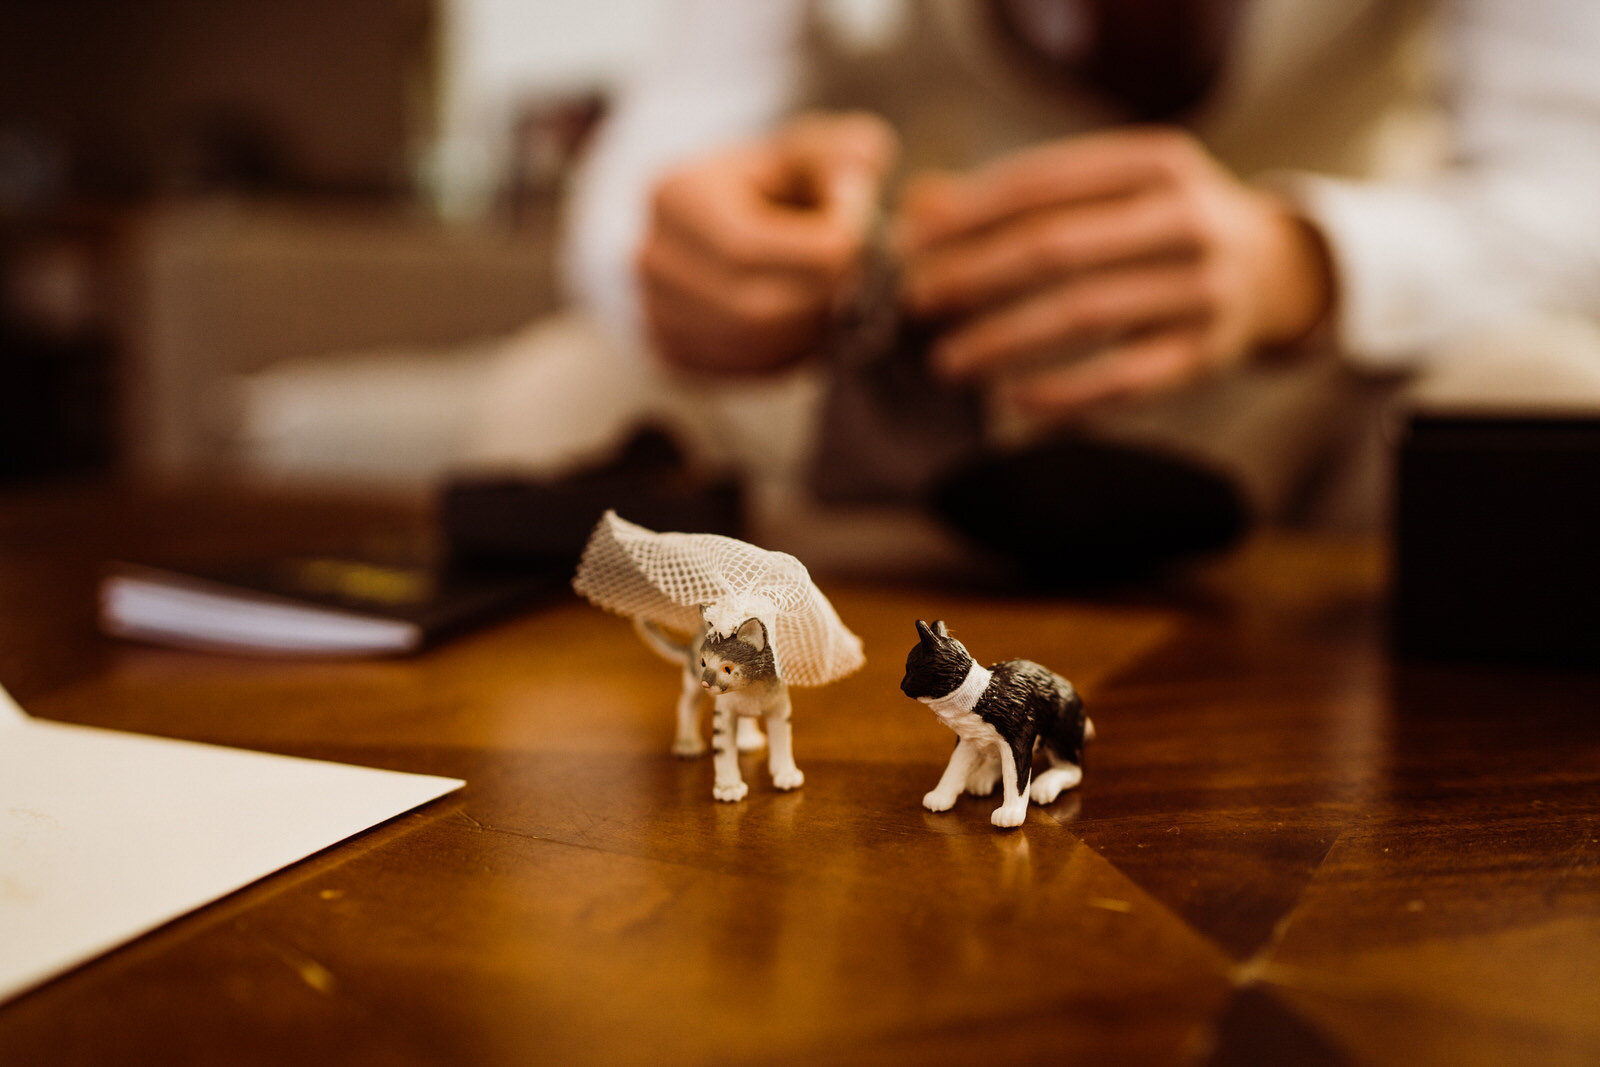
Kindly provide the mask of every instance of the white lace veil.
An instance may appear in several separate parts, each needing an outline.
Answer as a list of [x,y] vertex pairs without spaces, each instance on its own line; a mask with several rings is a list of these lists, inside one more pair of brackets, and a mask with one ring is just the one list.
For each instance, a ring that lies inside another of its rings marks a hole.
[[761,618],[771,638],[780,676],[790,685],[813,686],[829,683],[858,669],[864,661],[860,638],[847,629],[799,560],[788,554],[765,550],[733,538],[713,534],[657,533],[626,521],[608,510],[591,534],[573,581],[574,589],[596,605],[619,615],[697,634],[703,619],[718,635],[729,636],[749,617]]

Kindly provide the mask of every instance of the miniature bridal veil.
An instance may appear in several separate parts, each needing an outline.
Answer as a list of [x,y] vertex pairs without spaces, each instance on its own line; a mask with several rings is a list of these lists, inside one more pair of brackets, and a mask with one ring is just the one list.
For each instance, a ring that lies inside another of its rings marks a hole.
[[864,663],[861,640],[846,627],[798,558],[721,535],[650,531],[607,511],[591,535],[573,580],[574,589],[597,606],[640,622],[649,622],[686,633],[699,632],[703,622],[720,636],[731,636],[747,618],[760,618],[771,635],[779,675],[788,685],[821,686],[851,673]]

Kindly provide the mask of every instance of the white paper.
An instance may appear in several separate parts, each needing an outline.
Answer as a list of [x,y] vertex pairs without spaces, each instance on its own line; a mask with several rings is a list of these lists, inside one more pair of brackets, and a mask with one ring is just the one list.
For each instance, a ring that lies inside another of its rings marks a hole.
[[287,757],[30,719],[0,687],[0,1002],[140,935],[335,843],[462,786],[459,780]]

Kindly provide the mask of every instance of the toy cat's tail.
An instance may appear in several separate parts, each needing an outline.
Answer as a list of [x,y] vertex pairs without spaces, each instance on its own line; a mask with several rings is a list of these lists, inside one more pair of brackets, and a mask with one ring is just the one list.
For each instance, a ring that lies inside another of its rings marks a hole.
[[1057,714],[1042,740],[1057,756],[1082,766],[1084,745],[1093,739],[1095,734],[1092,722],[1085,713],[1082,700],[1072,685],[1064,679],[1058,679],[1057,703]]
[[688,660],[693,642],[678,643],[674,641],[654,623],[643,620],[635,620],[635,628],[640,637],[662,658],[680,665],[685,664]]

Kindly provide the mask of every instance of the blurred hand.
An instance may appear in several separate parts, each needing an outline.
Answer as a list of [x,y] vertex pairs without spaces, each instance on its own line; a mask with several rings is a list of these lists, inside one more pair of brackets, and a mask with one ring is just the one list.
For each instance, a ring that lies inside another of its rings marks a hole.
[[927,175],[910,184],[896,225],[906,269],[906,297],[913,312],[950,323],[931,353],[935,371],[951,380],[999,380],[1020,407],[1064,417],[1103,401],[1173,388],[1241,361],[1257,350],[1299,340],[1328,312],[1333,285],[1322,239],[1284,203],[1237,180],[1186,133],[1156,127],[1091,135],[1025,150],[968,175]]
[[779,368],[804,356],[818,343],[837,301],[851,282],[884,181],[898,148],[891,128],[879,118],[862,113],[814,114],[800,117],[769,136],[690,161],[665,175],[654,190],[652,213],[638,260],[646,322],[660,354],[671,364],[700,371],[757,372]]

